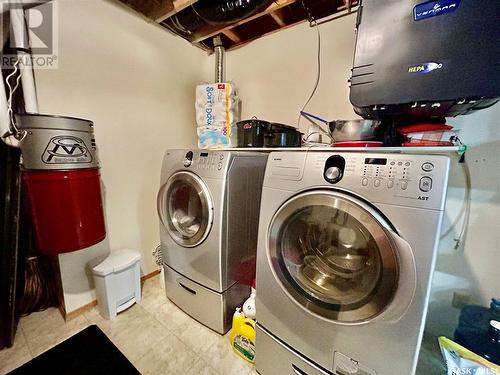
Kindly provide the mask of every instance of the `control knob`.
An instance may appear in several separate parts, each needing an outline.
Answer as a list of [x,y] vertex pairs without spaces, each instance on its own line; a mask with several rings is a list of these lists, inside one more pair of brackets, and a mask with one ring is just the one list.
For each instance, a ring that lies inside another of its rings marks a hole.
[[335,166],[334,166],[327,168],[327,169],[324,174],[325,179],[330,182],[332,183],[336,182],[340,179],[342,172],[340,168]]
[[193,157],[193,153],[194,152],[190,151],[186,153],[185,158],[183,164],[185,167],[189,167],[192,163]]

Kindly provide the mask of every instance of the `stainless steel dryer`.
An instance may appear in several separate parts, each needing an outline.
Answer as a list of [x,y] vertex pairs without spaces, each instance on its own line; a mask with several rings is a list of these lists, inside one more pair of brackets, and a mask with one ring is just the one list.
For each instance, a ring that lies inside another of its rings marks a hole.
[[269,156],[262,194],[257,263],[257,338],[256,369],[262,375],[279,374],[394,375],[414,375],[418,351],[422,336],[444,207],[449,167],[449,157],[398,154],[339,153],[332,151],[273,153]]
[[248,297],[252,278],[255,271],[255,260],[261,191],[267,155],[253,152],[170,150],[164,156],[161,177],[161,185],[157,199],[160,222],[160,233],[167,297],[188,314],[205,325],[220,333],[229,331],[233,310]]

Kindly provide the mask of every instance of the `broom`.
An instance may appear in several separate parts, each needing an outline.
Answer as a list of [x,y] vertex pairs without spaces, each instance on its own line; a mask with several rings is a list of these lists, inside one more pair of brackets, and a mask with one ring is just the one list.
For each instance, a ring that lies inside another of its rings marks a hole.
[[26,265],[24,275],[25,282],[24,291],[18,306],[18,311],[20,315],[26,315],[36,311],[41,311],[53,306],[58,306],[57,284],[54,277],[54,271],[52,266],[50,260],[40,255],[28,256],[26,259]]

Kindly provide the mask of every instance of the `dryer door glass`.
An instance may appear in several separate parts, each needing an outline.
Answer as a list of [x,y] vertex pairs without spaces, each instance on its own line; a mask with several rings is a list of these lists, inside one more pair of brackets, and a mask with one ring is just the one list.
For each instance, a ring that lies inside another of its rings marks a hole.
[[380,314],[393,298],[398,282],[397,252],[386,231],[387,225],[379,215],[363,202],[345,194],[324,190],[313,192],[307,192],[292,199],[283,205],[274,217],[269,231],[269,249],[272,266],[281,284],[292,298],[309,310],[328,319],[349,323],[366,321]]
[[160,218],[174,241],[183,246],[188,247],[196,246],[204,240],[209,232],[212,221],[212,215],[213,209],[208,191],[202,180],[194,174],[187,172],[178,172],[171,177],[167,182],[163,190],[162,205],[160,202]]

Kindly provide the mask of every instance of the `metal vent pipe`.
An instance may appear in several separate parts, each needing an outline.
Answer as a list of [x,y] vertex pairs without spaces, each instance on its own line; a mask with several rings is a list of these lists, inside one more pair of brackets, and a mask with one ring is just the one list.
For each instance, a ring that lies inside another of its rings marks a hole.
[[215,82],[220,83],[225,82],[226,78],[225,73],[225,49],[222,44],[221,36],[217,36],[213,38],[214,47],[215,61]]

